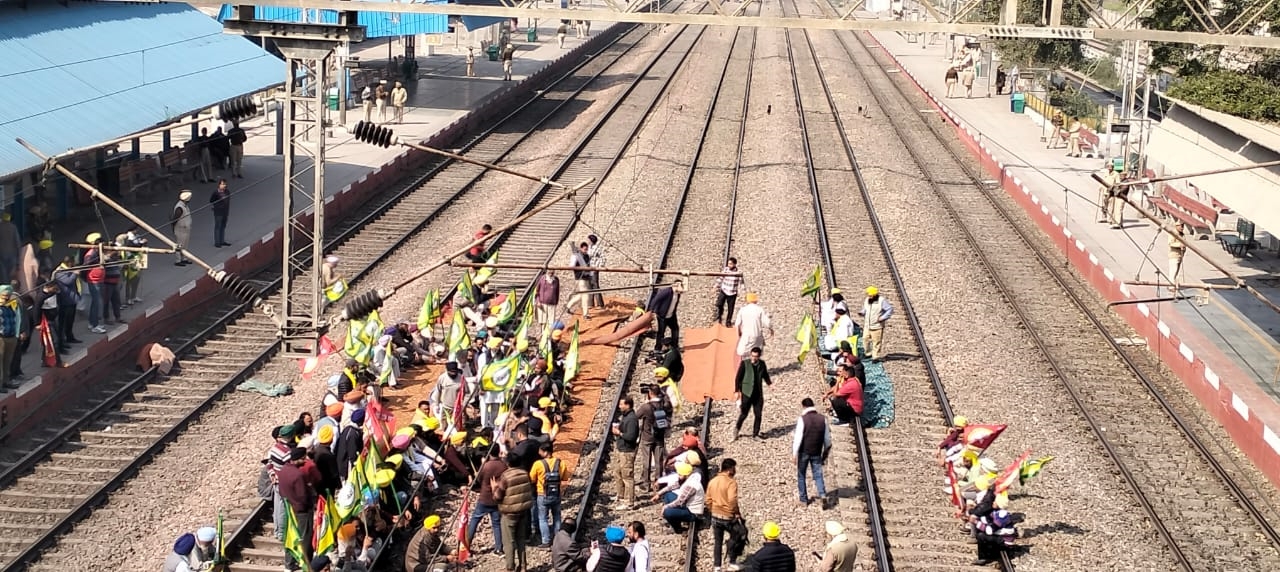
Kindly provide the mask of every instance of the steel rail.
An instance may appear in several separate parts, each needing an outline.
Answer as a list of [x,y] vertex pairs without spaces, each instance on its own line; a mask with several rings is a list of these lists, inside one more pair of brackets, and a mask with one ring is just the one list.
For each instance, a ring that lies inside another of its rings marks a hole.
[[[1011,289],[996,271],[995,266],[978,245],[978,239],[968,227],[961,221],[959,212],[936,180],[922,166],[932,163],[911,145],[905,145],[906,149],[913,160],[922,167],[922,173],[943,207],[956,223],[956,227],[969,243],[978,259],[991,278],[1001,296],[1009,301],[1009,306],[1023,326],[1039,353],[1043,354],[1054,375],[1060,378],[1066,391],[1102,446],[1119,470],[1125,482],[1133,492],[1135,498],[1155,528],[1157,533],[1169,548],[1180,568],[1190,572],[1194,569],[1151,502],[1143,492],[1128,465],[1120,458],[1120,454],[1112,445],[1101,425],[1085,405],[1082,396],[1071,382],[1060,362],[1053,354],[1042,337],[1032,327],[1027,313],[1012,296]],[[899,138],[906,142],[905,129],[902,125],[902,119],[886,113],[886,118]],[[876,90],[869,90],[880,109],[889,109],[883,95]],[[888,78],[901,97],[908,96],[900,85]],[[839,41],[853,59],[854,53],[842,36]],[[858,37],[858,45],[870,55],[870,47],[864,44],[863,38]],[[1061,280],[1051,264],[1044,264],[1054,277]],[[943,143],[954,160],[960,160],[958,155]],[[935,131],[932,126],[928,128],[942,141],[942,136]],[[1033,252],[1039,253],[1036,248],[1032,248]],[[1018,229],[1019,235],[1026,236]],[[962,166],[966,161],[958,161]],[[974,183],[980,185],[977,179]]]
[[[1117,342],[1117,338],[1097,314],[1076,291],[1072,281],[1063,270],[1060,263],[1055,263],[1038,248],[1031,237],[1016,221],[1016,216],[993,195],[993,191],[981,183],[983,179],[951,145],[946,144],[944,135],[932,121],[925,123],[949,154],[964,170],[974,185],[1035,255],[1038,261],[1053,277],[1057,284],[1129,370],[1161,407],[1180,432],[1212,469],[1240,506],[1257,524],[1272,545],[1280,547],[1280,535],[1234,479],[1228,475],[1223,467],[1204,444],[1156,385],[1148,373],[1131,358],[1128,351]],[[1042,338],[1031,329],[1020,308],[1009,298],[1037,345],[1053,365],[1056,373],[1060,374],[1059,360],[1049,355]],[[1067,377],[1059,375],[1086,418],[1091,418],[1077,392]],[[942,193],[938,193],[954,218],[960,220],[952,202]],[[890,77],[891,82],[902,97],[909,97],[905,89]],[[858,37],[859,43],[869,54],[873,50]],[[960,224],[967,237],[974,237],[968,228]],[[1100,440],[1107,443],[1102,433],[1095,427]],[[986,264],[986,259],[973,241],[975,248]]]
[[[824,215],[822,211],[822,192],[819,187],[810,142],[796,66],[797,66],[789,30],[785,35],[794,99],[796,103],[808,184],[812,198],[818,243],[826,280],[830,288],[836,288],[838,283]],[[892,559],[874,471],[865,430],[859,419],[851,423],[859,453],[861,475],[866,491],[866,500],[871,539],[877,567],[881,572],[890,572],[892,568]],[[884,252],[890,263],[891,272],[893,267],[888,249]],[[914,316],[904,303],[905,315]],[[905,290],[899,286],[900,292],[905,295]],[[856,165],[851,154],[850,162]]]
[[[278,352],[281,342],[277,339],[232,376],[216,391],[181,418],[154,443],[133,461],[75,507],[5,566],[4,571],[20,570],[40,555],[46,546],[92,512],[93,508],[105,501],[108,495],[129,479],[224,394],[255,372]],[[112,409],[157,376],[158,370],[154,367],[127,384],[107,399],[0,474],[0,484],[6,485],[31,469],[74,435]],[[425,173],[385,202],[371,213],[329,241],[325,251],[336,249],[453,163],[453,159],[441,159]],[[570,78],[592,59],[588,56],[571,69],[553,79],[534,96],[497,121],[493,126],[481,132],[463,147],[463,153],[477,145],[528,108],[541,100],[548,89]],[[406,234],[388,246],[383,254],[374,258],[349,278],[354,282],[371,272],[381,260],[404,244],[471,188],[477,176]],[[246,302],[234,309],[179,348],[175,353],[185,357],[228,325],[244,315],[252,306]],[[504,156],[605,72],[607,68],[589,79],[503,152]],[[606,33],[614,36],[601,50],[614,46],[633,26]],[[282,279],[277,278],[261,291],[266,292],[278,289]],[[618,58],[629,51],[629,46]],[[253,514],[261,513],[260,507]]]
[[[926,341],[923,330],[889,243],[887,233],[880,220],[856,154],[848,137],[841,114],[821,65],[809,31],[803,30],[806,46],[813,60],[823,93],[839,135],[840,142],[853,173],[858,191],[866,210],[870,224],[885,259],[890,277],[900,297],[909,326],[921,353],[921,360],[934,391],[945,424],[950,426],[954,413],[935,361]],[[876,484],[873,459],[865,427],[860,422],[854,422],[855,440],[860,453],[860,469],[867,488],[867,502],[877,566],[883,572],[893,570],[892,556]],[[837,287],[837,282],[821,206],[821,192],[815,183],[813,189],[815,215],[819,223],[819,235],[830,288]],[[1002,568],[1007,572],[1013,572],[1014,566],[1007,553],[1002,550]],[[793,81],[796,85],[796,102],[801,104],[797,79],[793,71]],[[814,166],[810,157],[808,167],[813,181]],[[808,136],[804,140],[808,157]],[[821,2],[815,4],[825,12]],[[800,115],[803,124],[803,110]]]
[[[698,167],[715,114],[737,43],[737,29],[728,52],[710,105],[704,118],[698,144],[686,173],[677,204],[655,267],[665,267],[669,260]],[[595,457],[588,480],[583,487],[583,494],[578,510],[579,519],[589,513],[599,487],[599,481],[607,464],[606,454],[612,435],[606,430],[597,447],[600,453]],[[642,338],[637,338],[628,353],[618,386],[611,400],[612,404],[604,427],[611,427],[617,415],[617,405],[628,390],[641,354]],[[697,526],[693,524],[688,532],[686,544],[685,570],[696,570]],[[710,413],[712,409],[712,400],[709,396],[704,399],[704,406],[701,433],[705,443],[709,439]],[[585,532],[585,527],[580,526],[575,537],[580,539]],[[742,114],[745,119],[746,105],[744,101]],[[754,39],[751,53],[754,55]],[[732,213],[729,220],[732,229]],[[706,32],[704,26],[699,33]]]

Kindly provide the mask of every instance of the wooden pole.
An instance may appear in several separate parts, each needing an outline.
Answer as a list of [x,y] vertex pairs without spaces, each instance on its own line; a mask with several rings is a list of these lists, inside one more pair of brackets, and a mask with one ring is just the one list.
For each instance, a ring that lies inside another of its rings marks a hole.
[[[742,273],[731,273],[720,271],[703,271],[667,269],[622,268],[614,267],[585,267],[594,272],[633,274],[675,275],[688,276],[700,276],[715,277],[738,276]],[[545,266],[533,264],[524,264],[451,262],[452,266],[463,268],[485,268],[523,270],[543,270],[568,271],[583,270],[584,267],[567,266]]]
[[170,254],[175,252],[175,249],[168,249],[149,247],[138,247],[118,246],[105,244],[97,245],[77,243],[70,243],[68,247],[81,249],[96,248],[106,251],[136,252],[162,254]]

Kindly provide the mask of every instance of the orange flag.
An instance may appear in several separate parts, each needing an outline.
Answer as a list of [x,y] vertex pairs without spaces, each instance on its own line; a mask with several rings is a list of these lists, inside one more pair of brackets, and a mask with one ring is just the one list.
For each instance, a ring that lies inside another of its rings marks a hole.
[[1007,427],[1007,425],[1001,424],[970,424],[965,427],[962,438],[965,445],[977,450],[979,454],[990,446],[994,441]]
[[322,336],[319,340],[319,346],[317,356],[315,357],[299,359],[299,366],[304,379],[308,379],[319,366],[325,358],[335,352],[336,348],[332,341],[326,336]]
[[1017,459],[1000,473],[993,485],[997,494],[1002,493],[1006,491],[1019,481],[1020,471],[1022,464],[1030,457],[1031,451],[1027,450]]

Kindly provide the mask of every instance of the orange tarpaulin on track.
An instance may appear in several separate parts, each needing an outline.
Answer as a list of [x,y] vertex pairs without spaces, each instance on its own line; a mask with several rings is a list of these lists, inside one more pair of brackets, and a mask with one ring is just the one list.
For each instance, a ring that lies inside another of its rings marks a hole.
[[683,359],[685,370],[680,386],[685,399],[692,402],[701,402],[707,395],[717,400],[732,399],[734,395],[734,379],[740,359],[736,353],[738,337],[735,329],[716,324],[710,328],[684,330],[684,348]]

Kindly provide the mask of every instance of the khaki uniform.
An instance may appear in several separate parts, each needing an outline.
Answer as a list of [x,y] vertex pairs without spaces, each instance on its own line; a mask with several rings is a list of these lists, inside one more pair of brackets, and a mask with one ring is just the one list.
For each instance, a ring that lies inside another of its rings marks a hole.
[[474,68],[475,59],[475,55],[473,50],[469,50],[466,59],[466,73],[467,77],[475,77]]
[[[1186,247],[1179,239],[1171,234],[1168,236],[1169,254],[1169,267],[1168,278],[1172,285],[1172,289],[1176,291],[1183,260],[1185,255]],[[1185,234],[1184,226],[1179,223],[1176,227],[1178,234]]]
[[1079,157],[1082,155],[1080,145],[1080,131],[1082,127],[1079,121],[1075,120],[1070,125],[1068,129],[1068,151],[1067,155],[1070,157]]
[[1113,199],[1109,192],[1109,186],[1121,183],[1122,177],[1120,173],[1111,169],[1103,177],[1107,184],[1099,187],[1099,198],[1098,202],[1099,208],[1098,223],[1109,222]]

